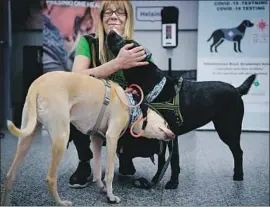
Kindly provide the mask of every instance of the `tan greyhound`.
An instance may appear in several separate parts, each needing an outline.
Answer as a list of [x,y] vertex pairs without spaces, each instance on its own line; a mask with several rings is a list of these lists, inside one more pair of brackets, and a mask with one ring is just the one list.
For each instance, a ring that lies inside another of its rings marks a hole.
[[[6,177],[3,205],[8,205],[9,195],[14,181],[17,168],[22,162],[33,140],[35,132],[39,129],[38,125],[43,125],[49,133],[52,142],[52,158],[46,181],[47,181],[49,189],[57,205],[72,205],[72,202],[62,200],[59,196],[57,189],[57,173],[59,165],[69,140],[70,122],[83,133],[87,133],[96,123],[104,98],[106,87],[103,80],[88,76],[71,72],[66,72],[57,71],[44,74],[33,82],[29,89],[23,110],[22,117],[22,125],[20,130],[11,121],[7,121],[9,131],[19,138],[15,157],[11,167]],[[120,198],[113,194],[112,184],[114,173],[114,164],[116,153],[117,143],[122,131],[125,129],[129,122],[129,109],[122,102],[128,103],[127,97],[123,89],[118,85],[111,82],[110,102],[106,107],[99,129],[106,137],[106,169],[105,178],[106,188],[101,179],[101,165],[100,160],[103,141],[100,137],[91,135],[91,148],[93,152],[94,171],[93,180],[103,192],[107,192],[108,202],[120,203]],[[148,108],[147,115],[148,122],[144,132],[144,137],[155,138],[162,140],[170,140],[176,138],[172,131],[168,129],[168,125],[165,120],[152,110]],[[134,133],[139,133],[142,126],[142,120],[134,128]]]

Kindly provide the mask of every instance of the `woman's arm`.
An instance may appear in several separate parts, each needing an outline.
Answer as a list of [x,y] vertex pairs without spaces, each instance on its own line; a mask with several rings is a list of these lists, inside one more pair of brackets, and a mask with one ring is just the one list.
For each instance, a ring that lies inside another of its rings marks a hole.
[[88,57],[81,55],[77,55],[74,60],[74,62],[72,70],[74,72],[82,73],[83,74],[90,75],[101,78],[105,78],[114,73],[120,70],[119,63],[118,59],[114,59],[106,63],[94,68],[88,68],[90,64],[91,59],[88,58]]
[[128,69],[133,67],[140,66],[148,64],[148,62],[147,61],[141,62],[146,57],[143,46],[139,47],[138,47],[128,50],[134,45],[132,44],[128,44],[123,47],[116,58],[95,68],[89,68],[90,63],[92,58],[90,53],[89,48],[87,41],[83,36],[80,41],[79,41],[76,49],[76,53],[73,65],[72,71],[75,72],[93,76],[101,78],[105,78],[121,69]]

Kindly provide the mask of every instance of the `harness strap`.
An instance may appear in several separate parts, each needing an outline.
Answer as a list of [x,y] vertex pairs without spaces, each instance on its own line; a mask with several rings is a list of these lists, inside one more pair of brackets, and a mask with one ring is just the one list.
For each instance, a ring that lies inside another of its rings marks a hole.
[[[165,163],[162,169],[156,182],[154,183],[149,183],[146,179],[142,177],[133,181],[133,185],[135,185],[137,187],[141,188],[140,183],[141,185],[143,182],[148,186],[144,187],[147,189],[155,187],[161,180],[163,177],[167,169],[169,164],[172,157],[173,150],[171,150],[171,151],[168,158]],[[165,142],[160,140],[159,143],[160,149],[158,155],[160,155],[164,149],[164,146]],[[146,105],[153,110],[162,117],[163,117],[161,113],[155,108],[150,104],[147,103]],[[152,157],[150,157],[150,158],[153,163],[155,165],[153,155]],[[170,141],[172,146],[173,149],[173,141]],[[140,184],[136,185],[136,182],[139,182]],[[143,186],[142,188],[144,188]]]
[[166,84],[166,80],[167,80],[165,76],[160,82],[156,85],[155,86],[151,92],[149,92],[145,98],[146,98],[146,101],[150,103],[153,102],[163,89],[165,84]]
[[107,106],[110,102],[111,90],[111,85],[109,81],[104,79],[100,79],[104,82],[105,86],[105,91],[104,100],[99,114],[96,122],[92,130],[90,130],[86,133],[89,135],[96,135],[94,134],[102,135],[102,137],[105,137],[104,134],[99,131],[100,125],[105,112]]
[[[175,86],[175,90],[177,94],[179,93],[182,87],[183,82],[183,78],[181,76],[178,80],[177,84]],[[179,99],[178,102],[179,104]]]
[[[147,111],[149,106],[145,100],[143,100],[139,107],[140,107],[142,114],[143,118],[147,118],[143,121],[142,130],[145,130],[146,126],[148,122],[147,117]],[[136,95],[133,95],[133,99],[138,103],[140,101],[140,97]]]
[[169,110],[174,111],[174,113],[176,117],[176,122],[179,126],[180,125],[183,123],[183,118],[180,111],[179,95],[179,91],[181,90],[183,82],[183,78],[181,76],[178,80],[177,84],[175,86],[176,96],[170,101],[172,102],[155,103],[150,103],[155,109],[160,110]]
[[[183,123],[183,119],[182,116],[180,112],[179,99],[179,93],[182,87],[183,79],[181,76],[178,80],[177,84],[175,86],[176,96],[173,98],[172,103],[168,102],[160,103],[150,103],[149,106],[152,110],[156,111],[159,115],[163,117],[159,110],[159,109],[172,110],[174,111],[177,119],[177,124],[181,125]],[[160,182],[164,175],[167,169],[173,154],[173,146],[174,142],[170,140],[171,147],[172,149],[167,160],[164,165],[155,183],[151,183],[144,178],[143,177],[133,180],[133,185],[138,188],[149,189],[154,187]],[[160,140],[160,151],[159,155],[162,151],[164,142]],[[151,160],[154,164],[154,160],[153,157],[150,157]]]

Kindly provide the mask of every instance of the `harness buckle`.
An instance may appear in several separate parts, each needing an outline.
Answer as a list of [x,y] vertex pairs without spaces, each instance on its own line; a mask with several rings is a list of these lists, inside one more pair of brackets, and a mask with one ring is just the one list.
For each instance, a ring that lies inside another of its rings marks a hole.
[[103,104],[107,106],[109,104],[110,100],[110,98],[109,97],[105,97],[104,100]]

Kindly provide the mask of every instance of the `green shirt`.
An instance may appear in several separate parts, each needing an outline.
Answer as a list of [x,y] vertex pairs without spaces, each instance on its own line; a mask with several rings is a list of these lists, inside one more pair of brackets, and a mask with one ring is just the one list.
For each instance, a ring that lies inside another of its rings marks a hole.
[[[75,56],[80,55],[82,55],[88,57],[90,60],[92,57],[91,52],[91,48],[90,48],[87,40],[86,37],[82,36],[79,41],[76,48],[75,55]],[[127,84],[124,78],[122,70],[120,70],[110,75],[108,78],[113,81],[119,84],[121,87],[126,88],[127,86]],[[96,56],[98,57],[98,53]]]
[[[87,40],[86,37],[82,36],[79,41],[76,48],[75,55],[75,56],[80,55],[82,55],[88,57],[90,60],[92,57],[91,52],[91,48],[90,48]],[[126,81],[125,80],[122,69],[112,74],[108,77],[108,78],[113,81],[119,84],[121,87],[126,88],[128,86]],[[150,61],[152,62],[152,57]],[[98,53],[96,56],[98,57]]]

